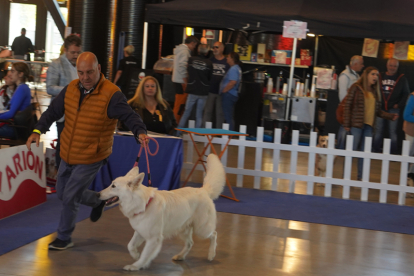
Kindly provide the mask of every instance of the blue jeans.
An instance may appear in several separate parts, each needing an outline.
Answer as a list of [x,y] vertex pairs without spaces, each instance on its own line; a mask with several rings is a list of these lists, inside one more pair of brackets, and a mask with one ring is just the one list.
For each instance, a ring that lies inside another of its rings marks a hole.
[[185,110],[183,115],[180,120],[178,127],[180,128],[184,128],[185,127],[188,120],[190,118],[193,107],[196,106],[196,123],[195,127],[197,128],[201,128],[202,127],[203,117],[204,107],[208,96],[201,96],[190,94],[188,94],[188,95],[185,106]]
[[[378,117],[376,117],[375,126],[375,134],[373,140],[373,152],[382,152],[383,144],[384,132],[384,128],[386,124],[388,127],[388,135],[384,135],[392,140],[391,141],[391,153],[396,155],[398,150],[397,145],[398,138],[397,133],[398,119],[394,121],[390,120],[388,120]],[[387,112],[395,114],[399,114],[399,109],[391,109]]]
[[80,204],[86,205],[92,207],[97,207],[101,202],[97,192],[87,189],[94,179],[99,169],[107,162],[107,158],[103,160],[92,164],[84,165],[69,165],[63,160],[61,160],[58,172],[57,181],[57,197],[61,200],[63,205],[58,230],[58,238],[65,241],[70,239],[75,227],[77,213],[79,209]]
[[64,122],[56,122],[58,138],[56,146],[55,161],[55,165],[57,169],[59,169],[60,161],[61,163],[60,150],[60,140],[61,134],[64,128]]
[[221,94],[222,98],[222,105],[225,122],[229,124],[229,128],[230,130],[234,130],[234,122],[233,118],[234,112],[234,107],[238,99],[238,97],[231,94],[227,92],[228,93],[223,93]]
[[15,138],[15,129],[6,124],[0,127],[0,138]]
[[[364,124],[363,128],[358,128],[352,127],[350,131],[352,133],[350,134],[354,136],[353,150],[356,151],[363,151],[365,146],[365,137],[372,137],[373,132],[373,128],[370,125]],[[363,162],[363,158],[358,158],[358,180],[362,180]]]
[[342,125],[341,125],[338,131],[337,138],[338,143],[337,145],[337,149],[341,149],[344,150],[346,146],[346,136],[349,134]]

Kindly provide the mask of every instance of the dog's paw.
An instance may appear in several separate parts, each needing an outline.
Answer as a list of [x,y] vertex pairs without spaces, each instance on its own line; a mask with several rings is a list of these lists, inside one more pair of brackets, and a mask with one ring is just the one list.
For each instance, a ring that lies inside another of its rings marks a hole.
[[181,255],[178,254],[176,255],[172,258],[172,260],[177,261],[182,261],[186,259]]
[[131,257],[135,260],[138,260],[140,256],[140,253],[138,252],[132,252],[134,251],[130,252]]
[[208,255],[208,261],[213,261],[213,260],[215,257],[216,253],[214,252],[210,252]]
[[139,269],[138,267],[131,265],[128,265],[124,266],[123,270],[130,271],[138,271]]

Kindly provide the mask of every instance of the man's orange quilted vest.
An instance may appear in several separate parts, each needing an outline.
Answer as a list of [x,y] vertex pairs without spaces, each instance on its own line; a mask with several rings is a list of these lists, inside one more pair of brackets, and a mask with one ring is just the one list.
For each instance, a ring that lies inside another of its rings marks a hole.
[[112,153],[113,135],[118,120],[108,118],[107,113],[107,109],[110,101],[114,93],[120,90],[118,87],[104,78],[102,73],[101,78],[94,91],[84,97],[80,107],[79,104],[80,95],[79,84],[79,80],[74,80],[68,85],[65,96],[65,126],[60,138],[61,148],[60,155],[63,160],[70,165],[81,164],[91,164],[103,160]]

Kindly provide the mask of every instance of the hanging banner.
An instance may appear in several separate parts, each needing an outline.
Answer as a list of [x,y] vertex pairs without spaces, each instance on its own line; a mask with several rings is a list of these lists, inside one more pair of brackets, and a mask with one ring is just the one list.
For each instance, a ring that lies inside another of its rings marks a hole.
[[414,45],[409,45],[409,47],[407,59],[410,60],[414,60]]
[[407,60],[408,52],[408,50],[410,43],[409,41],[395,41],[394,44],[394,52],[393,57],[400,60]]
[[0,150],[0,219],[10,216],[40,204],[46,201],[46,178],[45,161],[43,151],[43,142],[38,148],[32,143],[32,151],[29,151],[25,145],[1,149]]
[[367,38],[365,38],[362,52],[362,56],[377,58],[380,41],[378,40]]
[[283,31],[283,35],[281,36],[288,38],[299,38],[304,39],[306,38],[306,34],[308,30],[307,27],[307,22],[295,21],[284,21]]

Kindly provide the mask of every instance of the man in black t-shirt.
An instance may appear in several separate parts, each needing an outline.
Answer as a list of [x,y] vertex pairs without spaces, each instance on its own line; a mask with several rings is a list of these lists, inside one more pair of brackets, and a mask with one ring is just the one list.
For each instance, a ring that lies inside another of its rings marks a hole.
[[394,121],[383,119],[379,117],[376,117],[375,126],[375,132],[373,142],[373,152],[382,152],[383,138],[386,137],[391,139],[391,154],[398,154],[401,149],[401,145],[403,138],[402,126],[403,118],[402,114],[405,106],[406,100],[410,92],[408,81],[404,75],[405,74],[398,74],[399,60],[392,58],[387,61],[387,72],[380,74],[381,96],[382,110],[389,113],[395,113],[400,115],[398,119]]
[[[25,36],[26,34],[26,29],[22,27],[21,32],[21,36],[16,37],[13,42],[12,47],[12,49],[14,53],[14,57],[17,59],[25,59],[24,56],[30,52],[34,52],[34,48],[30,39]],[[26,56],[26,60],[30,60],[30,55]]]
[[132,45],[129,45],[124,48],[124,58],[120,60],[120,62],[117,73],[116,74],[114,79],[114,83],[119,86],[124,94],[126,93],[128,89],[127,84],[128,86],[128,79],[130,78],[130,74],[131,68],[140,68],[139,61],[133,56],[131,55],[133,54],[135,49]]
[[203,122],[204,127],[206,122],[213,122],[213,113],[215,109],[215,128],[221,128],[224,122],[224,118],[221,101],[221,97],[219,94],[219,89],[221,81],[226,73],[230,67],[227,62],[226,58],[223,54],[224,50],[224,46],[222,42],[214,42],[213,51],[214,56],[211,59],[213,66],[213,70],[212,77],[210,83],[210,92],[209,92],[204,111]]

